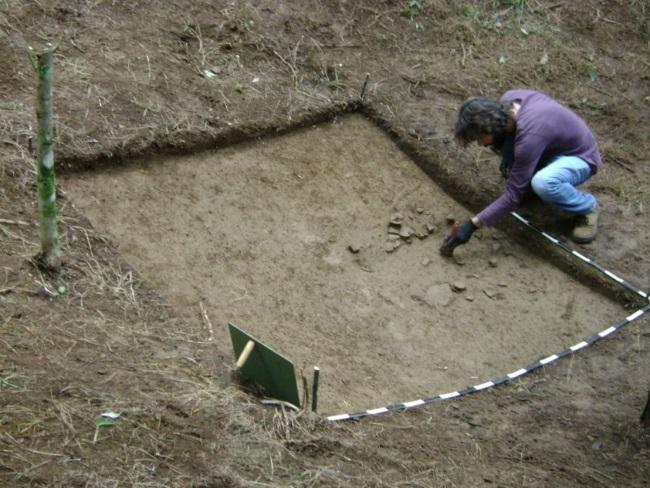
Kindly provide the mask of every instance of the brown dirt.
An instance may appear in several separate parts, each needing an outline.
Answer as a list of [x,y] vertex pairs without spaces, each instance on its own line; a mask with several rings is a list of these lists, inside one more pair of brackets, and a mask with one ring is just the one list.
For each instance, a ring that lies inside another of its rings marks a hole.
[[[232,357],[223,324],[234,321],[296,361],[306,372],[314,363],[323,368],[322,413],[380,406],[478,383],[566,347],[638,309],[643,303],[512,221],[485,231],[460,253],[463,265],[440,259],[436,250],[449,214],[461,218],[498,196],[501,185],[494,158],[475,148],[460,150],[449,140],[456,109],[463,97],[522,85],[545,90],[575,108],[595,128],[607,166],[589,184],[605,208],[599,240],[579,250],[634,283],[647,288],[650,271],[648,226],[648,43],[650,6],[645,2],[428,2],[411,20],[401,14],[407,2],[172,2],[29,2],[0,3],[0,141],[0,334],[0,486],[644,486],[650,475],[650,436],[637,423],[649,388],[647,316],[609,339],[505,386],[411,412],[331,425],[312,415],[270,410],[226,383]],[[46,40],[58,43],[55,85],[56,151],[61,178],[59,204],[66,265],[58,275],[41,272],[31,262],[39,247],[32,157],[26,143],[34,128],[34,77],[24,52]],[[387,223],[397,211],[417,230],[430,222],[437,231],[386,253]],[[556,235],[566,230],[535,201],[523,211]],[[98,416],[109,409],[123,414],[113,427],[97,430]],[[455,294],[449,286],[459,280],[468,288]],[[367,72],[370,76],[363,102],[358,100]]]

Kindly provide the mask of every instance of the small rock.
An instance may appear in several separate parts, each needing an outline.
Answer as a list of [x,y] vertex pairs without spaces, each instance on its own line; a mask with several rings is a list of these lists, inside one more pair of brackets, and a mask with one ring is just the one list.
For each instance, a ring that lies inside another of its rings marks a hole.
[[507,283],[501,282],[497,284],[499,285],[497,286],[504,288],[508,286]]
[[465,263],[463,257],[454,254],[452,257],[455,264],[461,266],[463,266]]
[[427,237],[428,235],[428,233],[423,231],[417,231],[415,234],[416,237],[420,239],[423,239]]
[[408,226],[402,226],[399,233],[400,237],[405,238],[405,239],[410,237],[415,233],[414,229]]
[[355,254],[359,252],[361,248],[358,244],[354,243],[353,244],[349,244],[348,247],[349,251]]
[[470,302],[473,302],[475,298],[474,297],[473,295],[468,295],[465,297],[465,301],[466,300]]
[[484,289],[483,292],[488,298],[492,299],[495,297],[496,293],[494,290],[490,289]]
[[403,215],[398,212],[391,215],[390,222],[391,225],[394,225],[400,227],[403,221]]
[[429,234],[434,233],[437,229],[435,225],[431,223],[427,223],[426,225],[426,229]]
[[445,220],[447,224],[451,225],[456,222],[456,220],[453,215],[447,215]]
[[497,260],[494,258],[490,258],[488,262],[489,266],[495,268],[497,267]]
[[452,290],[456,292],[460,292],[466,290],[466,286],[464,282],[459,281],[455,281],[457,282],[452,283],[451,288],[452,286]]
[[389,241],[390,240],[392,241],[396,240],[399,240],[400,238],[399,233],[393,234],[394,233],[389,233],[387,237]]
[[416,211],[418,214],[422,214],[424,212],[424,208],[422,207],[418,207],[417,206]]
[[601,441],[597,441],[593,442],[592,446],[591,446],[593,450],[597,450],[601,449],[603,444],[602,443]]
[[431,259],[427,258],[425,258],[421,263],[422,266],[427,266],[431,263]]
[[388,233],[390,235],[397,235],[399,238],[401,224],[398,226],[391,224],[390,226],[389,224]]
[[429,305],[433,307],[439,306],[446,307],[453,301],[454,297],[448,285],[444,284],[437,284],[439,285],[434,285],[427,289],[424,297],[424,301]]
[[385,245],[385,251],[389,253],[394,251],[395,250],[401,245],[401,241],[399,240],[396,240],[392,241],[387,241]]

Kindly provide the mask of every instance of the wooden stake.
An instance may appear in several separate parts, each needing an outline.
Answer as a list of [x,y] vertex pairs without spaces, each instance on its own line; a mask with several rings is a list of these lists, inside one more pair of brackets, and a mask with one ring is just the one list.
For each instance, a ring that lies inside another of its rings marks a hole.
[[315,412],[317,411],[318,392],[319,382],[319,376],[320,370],[318,367],[314,367],[313,375],[312,392],[312,411]]
[[48,44],[45,50],[37,53],[30,48],[29,53],[32,63],[38,74],[37,96],[36,107],[38,128],[37,133],[37,189],[40,224],[41,252],[39,261],[48,269],[57,270],[61,265],[61,248],[57,225],[56,185],[55,178],[53,144],[54,146],[53,127],[53,58],[56,47]]
[[239,369],[243,367],[249,358],[255,346],[255,341],[249,340],[244,348],[242,352],[237,360],[235,367]]

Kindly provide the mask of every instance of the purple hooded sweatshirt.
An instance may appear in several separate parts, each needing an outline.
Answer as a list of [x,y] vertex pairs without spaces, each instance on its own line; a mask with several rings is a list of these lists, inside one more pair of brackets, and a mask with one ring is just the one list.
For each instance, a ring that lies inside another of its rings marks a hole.
[[486,226],[492,225],[504,215],[514,210],[519,206],[535,172],[559,156],[577,156],[589,164],[593,175],[602,164],[601,156],[594,136],[584,120],[568,108],[542,93],[529,90],[512,90],[504,93],[500,100],[506,103],[519,103],[520,108],[516,116],[516,127],[514,147],[514,160],[503,194],[478,214],[479,220]]

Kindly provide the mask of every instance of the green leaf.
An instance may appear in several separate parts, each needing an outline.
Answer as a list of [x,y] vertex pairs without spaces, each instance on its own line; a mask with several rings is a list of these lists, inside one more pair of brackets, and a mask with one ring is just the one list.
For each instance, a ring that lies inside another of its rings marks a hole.
[[420,0],[409,0],[402,9],[401,14],[403,16],[412,19],[420,13],[422,9],[422,4]]
[[102,417],[96,421],[96,428],[95,433],[93,439],[93,443],[96,443],[99,437],[100,431],[103,429],[113,427],[116,423],[116,421],[119,416],[117,413],[118,417],[112,418],[108,418]]
[[462,14],[468,17],[473,17],[477,15],[479,11],[478,9],[472,6],[463,6],[462,9]]

